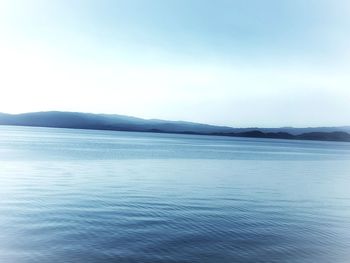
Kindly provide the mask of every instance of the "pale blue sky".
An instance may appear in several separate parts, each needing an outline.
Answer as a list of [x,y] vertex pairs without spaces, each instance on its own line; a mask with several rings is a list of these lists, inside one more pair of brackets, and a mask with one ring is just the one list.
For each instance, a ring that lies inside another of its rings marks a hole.
[[13,113],[46,110],[62,110],[133,115],[138,117],[193,121],[234,126],[317,126],[350,125],[350,2],[346,0],[252,0],[231,1],[177,0],[126,0],[122,1],[52,0],[0,0],[0,111]]

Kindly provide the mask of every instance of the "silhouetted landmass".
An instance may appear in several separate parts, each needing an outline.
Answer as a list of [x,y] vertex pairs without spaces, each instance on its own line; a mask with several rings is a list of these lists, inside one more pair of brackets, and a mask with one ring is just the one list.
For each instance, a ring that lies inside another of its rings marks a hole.
[[331,141],[339,141],[350,142],[350,134],[345,132],[314,132],[304,133],[297,135],[293,135],[285,132],[267,133],[262,132],[258,130],[254,131],[245,132],[237,133],[214,133],[213,135],[221,136],[240,137],[260,138],[277,139],[301,140],[310,140]]
[[171,121],[152,119],[145,119],[120,115],[98,114],[50,111],[51,112],[39,112],[19,114],[8,114],[0,113],[0,125],[32,126],[41,127],[69,128],[80,129],[110,130],[117,131],[133,131],[163,133],[172,133],[191,134],[224,136],[237,137],[260,138],[301,140],[341,141],[350,142],[350,126],[336,127],[322,127],[300,128],[287,127],[277,128],[236,128],[180,121]]
[[139,118],[120,115],[97,114],[70,112],[59,112],[53,111],[51,112],[41,112],[18,114],[14,115],[8,114],[0,114],[0,125],[10,125],[33,126],[48,127],[67,128],[90,129],[107,130],[130,131],[148,131],[171,132],[182,132],[189,131],[199,133],[226,132],[234,131],[229,127],[202,124],[180,121],[168,121],[152,119],[148,120]]

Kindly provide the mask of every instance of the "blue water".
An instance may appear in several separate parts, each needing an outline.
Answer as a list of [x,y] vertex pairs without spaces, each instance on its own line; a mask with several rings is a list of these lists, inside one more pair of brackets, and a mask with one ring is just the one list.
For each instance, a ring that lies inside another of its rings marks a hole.
[[1,126],[0,134],[0,262],[8,263],[97,262],[212,262],[216,263],[235,262],[296,262],[301,263],[350,262],[350,143],[231,138],[188,135],[177,135],[19,127]]

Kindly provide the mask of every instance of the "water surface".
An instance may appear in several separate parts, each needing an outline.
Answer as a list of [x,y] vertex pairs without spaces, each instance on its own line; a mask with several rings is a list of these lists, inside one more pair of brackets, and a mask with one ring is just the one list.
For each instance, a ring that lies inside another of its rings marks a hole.
[[8,263],[91,262],[212,262],[216,263],[235,262],[311,262],[350,262],[350,143],[233,138],[208,136],[137,133],[1,126],[0,134],[0,262]]

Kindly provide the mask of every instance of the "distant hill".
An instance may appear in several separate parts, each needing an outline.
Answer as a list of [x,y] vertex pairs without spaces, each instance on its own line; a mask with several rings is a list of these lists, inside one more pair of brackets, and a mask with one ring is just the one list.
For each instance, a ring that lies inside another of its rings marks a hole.
[[293,135],[299,135],[304,133],[317,132],[335,132],[339,131],[343,132],[350,133],[350,126],[339,126],[337,127],[313,127],[297,128],[291,127],[271,128],[257,128],[259,127],[251,128],[234,128],[235,133],[236,132],[246,132],[259,130],[260,131],[268,133],[270,132],[274,133],[281,132],[289,133]]
[[120,115],[98,114],[71,112],[65,112],[51,111],[49,112],[39,112],[19,114],[8,114],[0,113],[0,125],[9,125],[32,126],[47,127],[68,128],[91,129],[107,130],[130,131],[151,131],[174,132],[188,132],[201,133],[224,132],[233,132],[234,129],[229,127],[209,125],[182,121],[169,121],[153,119],[148,120],[139,118]]
[[51,111],[47,112],[39,112],[19,114],[10,114],[0,113],[0,125],[32,126],[43,127],[86,129],[126,131],[156,132],[213,135],[239,137],[271,138],[288,139],[313,140],[346,141],[350,141],[350,126],[336,127],[329,127],[295,128],[291,127],[273,128],[235,128],[224,126],[219,126],[197,123],[182,121],[171,121],[152,119],[145,119],[120,115],[81,113],[77,112],[68,112]]
[[345,132],[340,131],[334,132],[311,132],[294,135],[289,133],[283,132],[264,132],[257,130],[252,131],[243,132],[235,133],[214,133],[213,135],[223,136],[238,137],[262,138],[274,139],[278,139],[301,140],[309,140],[330,141],[339,141],[350,142],[350,134]]

